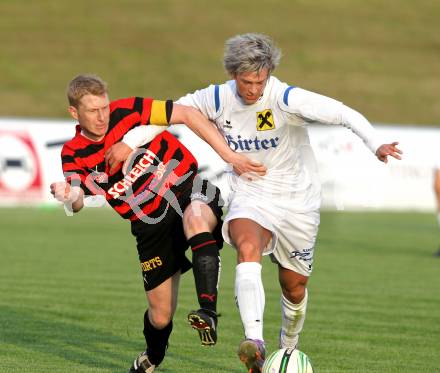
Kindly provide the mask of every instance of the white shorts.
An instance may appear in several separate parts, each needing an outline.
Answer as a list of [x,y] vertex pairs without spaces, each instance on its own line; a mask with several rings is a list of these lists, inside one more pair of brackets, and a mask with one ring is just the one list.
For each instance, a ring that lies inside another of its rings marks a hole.
[[223,237],[226,242],[232,245],[229,235],[229,222],[234,219],[241,218],[246,218],[254,221],[266,229],[272,232],[272,239],[264,250],[263,255],[271,254],[271,258],[273,262],[278,263],[284,268],[288,269],[305,276],[309,276],[312,271],[314,249],[320,220],[319,210],[304,213],[300,213],[289,208],[289,200],[278,199],[269,201],[241,195],[233,197],[223,224],[222,231]]

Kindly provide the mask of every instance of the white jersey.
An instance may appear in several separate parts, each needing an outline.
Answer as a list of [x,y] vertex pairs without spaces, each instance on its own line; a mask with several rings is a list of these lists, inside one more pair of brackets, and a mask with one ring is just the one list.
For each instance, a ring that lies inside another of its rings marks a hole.
[[364,117],[335,100],[300,88],[289,86],[272,76],[268,80],[262,96],[256,103],[249,105],[244,103],[237,93],[235,81],[231,80],[221,85],[213,85],[182,97],[177,103],[195,107],[216,124],[229,145],[234,151],[244,153],[251,158],[259,161],[267,167],[267,174],[257,180],[250,181],[231,173],[229,179],[233,196],[245,195],[269,201],[274,198],[289,200],[289,206],[298,212],[314,211],[320,207],[320,186],[317,175],[317,170],[306,127],[307,123],[314,122],[343,125],[351,129],[362,138],[368,147],[374,152],[377,148],[372,127]]

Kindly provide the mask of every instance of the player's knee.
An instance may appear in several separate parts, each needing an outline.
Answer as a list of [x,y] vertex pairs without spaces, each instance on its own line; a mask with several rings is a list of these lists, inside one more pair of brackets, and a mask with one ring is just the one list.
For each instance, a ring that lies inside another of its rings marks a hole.
[[198,203],[194,201],[187,208],[184,213],[183,219],[184,231],[187,238],[188,239],[197,234],[205,232],[212,232],[215,227],[217,223],[217,219],[212,211],[208,205],[202,203]]
[[282,291],[284,295],[288,300],[294,304],[298,304],[304,299],[306,292],[306,284],[301,282],[295,282],[297,283],[288,284],[284,286],[283,285]]
[[259,262],[261,258],[261,249],[255,242],[244,240],[237,244],[238,258],[239,263],[243,262],[247,262],[252,261]]
[[157,329],[162,329],[167,326],[170,322],[172,318],[173,314],[172,309],[172,304],[168,304],[164,302],[156,302],[153,300],[149,300],[149,308],[148,313],[151,324]]
[[209,231],[209,226],[205,219],[201,215],[197,215],[190,213],[184,215],[184,217],[183,221],[185,234],[187,238],[189,238],[199,233],[205,232]]
[[171,313],[163,312],[151,312],[151,308],[149,311],[149,316],[151,324],[157,329],[162,329],[166,327],[170,322],[172,318]]

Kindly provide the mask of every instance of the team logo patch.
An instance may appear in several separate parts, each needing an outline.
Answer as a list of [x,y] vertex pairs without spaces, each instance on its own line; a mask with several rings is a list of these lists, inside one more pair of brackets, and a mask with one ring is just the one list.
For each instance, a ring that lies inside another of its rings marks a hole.
[[258,131],[263,131],[275,129],[275,125],[273,115],[271,109],[267,109],[261,112],[257,112],[257,126],[256,126]]

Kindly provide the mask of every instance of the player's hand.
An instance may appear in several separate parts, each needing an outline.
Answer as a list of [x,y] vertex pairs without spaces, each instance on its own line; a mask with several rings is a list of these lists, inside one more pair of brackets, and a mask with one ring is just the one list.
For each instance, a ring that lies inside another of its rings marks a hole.
[[63,203],[75,201],[77,200],[79,196],[79,192],[70,186],[70,184],[65,182],[55,182],[51,184],[50,185],[50,189],[51,193],[54,197],[54,198]]
[[123,142],[118,142],[112,146],[106,151],[105,155],[106,169],[109,169],[109,175],[112,175],[120,167],[122,162],[126,160],[133,150],[128,145]]
[[253,160],[246,156],[240,153],[234,153],[234,157],[232,158],[230,163],[232,164],[234,170],[238,175],[246,177],[250,180],[257,178],[266,174],[267,168],[261,163],[257,161]]
[[384,144],[379,147],[376,151],[376,155],[379,160],[385,163],[389,162],[388,161],[388,156],[391,156],[399,160],[401,159],[401,154],[404,154],[401,150],[397,148],[398,142],[394,142],[390,144]]

